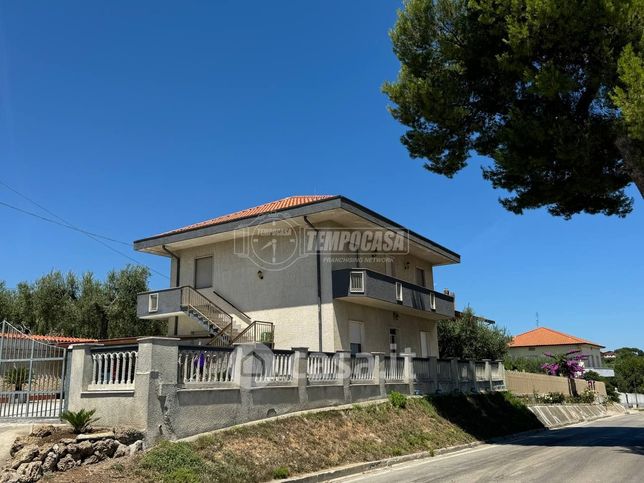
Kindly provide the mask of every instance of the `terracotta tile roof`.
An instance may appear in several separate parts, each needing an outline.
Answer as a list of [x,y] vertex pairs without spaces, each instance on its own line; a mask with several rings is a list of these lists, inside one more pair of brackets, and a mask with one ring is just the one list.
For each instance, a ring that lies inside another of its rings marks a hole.
[[48,342],[53,343],[85,343],[96,342],[96,339],[82,338],[69,337],[65,336],[51,335],[38,335],[26,334],[7,333],[0,335],[4,338],[13,339],[32,339],[38,341]]
[[179,233],[199,228],[208,227],[235,220],[267,214],[312,203],[326,199],[336,197],[332,195],[302,195],[300,196],[293,196],[274,201],[250,208],[197,223],[163,233],[160,235],[166,235]]
[[508,345],[510,347],[531,347],[540,346],[563,345],[573,345],[586,344],[600,347],[604,347],[599,344],[551,329],[544,327],[540,327],[516,336],[513,339]]

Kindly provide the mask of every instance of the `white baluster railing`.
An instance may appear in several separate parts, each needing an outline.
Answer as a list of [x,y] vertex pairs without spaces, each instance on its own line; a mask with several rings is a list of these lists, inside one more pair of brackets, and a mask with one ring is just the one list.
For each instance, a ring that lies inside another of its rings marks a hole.
[[330,382],[337,381],[339,377],[339,359],[338,354],[312,353],[308,355],[307,364],[307,378],[309,382],[315,383]]
[[373,380],[374,358],[370,355],[365,355],[359,354],[351,357],[351,381],[364,382]]
[[290,352],[274,352],[270,358],[255,358],[253,362],[253,378],[255,383],[265,384],[291,382],[293,379],[293,366],[294,354]]
[[404,380],[404,358],[392,356],[393,357],[385,357],[385,382],[396,382]]
[[185,384],[208,384],[229,383],[233,381],[233,374],[234,358],[232,350],[218,349],[196,349],[180,350],[178,363],[179,381]]
[[486,380],[485,367],[485,362],[484,362],[479,361],[475,362],[475,369],[476,381],[484,381]]
[[136,370],[137,350],[117,350],[109,352],[95,352],[91,354],[93,367],[92,368],[92,379],[88,387],[89,390],[130,390],[134,389],[134,385]]
[[430,380],[430,360],[427,358],[414,358],[413,363],[414,381],[418,381],[423,382]]

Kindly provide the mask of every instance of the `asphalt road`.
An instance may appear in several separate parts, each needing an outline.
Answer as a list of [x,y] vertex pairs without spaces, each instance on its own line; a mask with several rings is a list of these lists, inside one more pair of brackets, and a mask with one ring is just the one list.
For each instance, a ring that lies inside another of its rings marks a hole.
[[548,482],[644,482],[644,413],[619,416],[543,432],[499,443],[485,445],[471,449],[432,458],[415,461],[336,480],[340,482],[430,482],[434,481],[449,482],[527,482],[531,481]]

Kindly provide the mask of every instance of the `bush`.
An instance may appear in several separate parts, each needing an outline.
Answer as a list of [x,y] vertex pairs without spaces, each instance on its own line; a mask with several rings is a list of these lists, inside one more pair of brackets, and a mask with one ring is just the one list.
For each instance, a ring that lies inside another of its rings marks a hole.
[[273,471],[273,478],[276,479],[284,479],[289,477],[290,473],[289,468],[284,466],[276,467]]
[[407,397],[403,394],[396,391],[393,391],[388,394],[389,400],[393,407],[397,408],[402,409],[406,408],[407,404]]
[[202,459],[195,451],[192,446],[185,442],[174,443],[167,441],[162,441],[144,455],[141,461],[140,467],[160,473],[164,473],[168,474],[182,470],[184,476],[192,470],[198,475],[203,468],[204,462]]
[[77,412],[69,411],[63,411],[60,415],[60,419],[69,423],[72,427],[74,433],[78,434],[88,432],[91,428],[91,424],[101,419],[92,417],[96,411],[95,409],[89,410],[81,409]]
[[25,367],[13,367],[4,375],[3,379],[4,383],[13,386],[15,391],[22,391],[23,386],[29,383],[31,379],[29,368]]
[[504,366],[506,370],[510,370],[523,372],[543,374],[542,365],[550,361],[544,357],[531,358],[523,357],[516,357],[506,356],[504,359]]
[[587,389],[581,394],[576,396],[571,396],[567,398],[567,402],[572,403],[581,403],[590,404],[595,402],[595,393]]
[[542,395],[535,394],[535,399],[538,403],[549,404],[561,404],[565,403],[566,399],[563,393],[559,392],[551,392],[546,394]]

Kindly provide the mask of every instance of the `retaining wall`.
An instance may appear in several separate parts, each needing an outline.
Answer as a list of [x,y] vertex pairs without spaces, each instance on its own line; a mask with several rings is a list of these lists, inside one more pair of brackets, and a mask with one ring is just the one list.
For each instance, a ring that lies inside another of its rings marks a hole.
[[551,428],[569,424],[593,420],[625,412],[622,406],[610,404],[606,405],[596,404],[567,404],[563,405],[537,405],[529,406],[529,410],[534,413],[544,426]]
[[[535,393],[540,394],[546,394],[552,392],[558,392],[568,396],[572,396],[569,384],[568,379],[564,377],[552,376],[544,374],[538,374],[515,371],[506,371],[506,381],[507,389],[516,394],[531,395]],[[599,396],[606,397],[606,392],[605,383],[596,381],[588,381],[581,379],[574,379],[578,394],[582,393],[587,389],[594,390]]]

